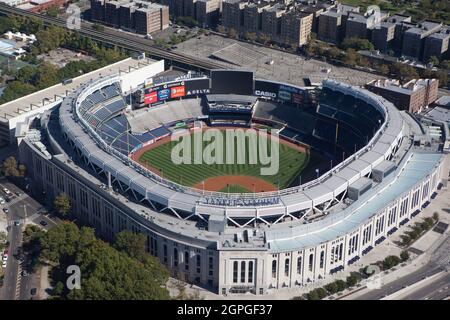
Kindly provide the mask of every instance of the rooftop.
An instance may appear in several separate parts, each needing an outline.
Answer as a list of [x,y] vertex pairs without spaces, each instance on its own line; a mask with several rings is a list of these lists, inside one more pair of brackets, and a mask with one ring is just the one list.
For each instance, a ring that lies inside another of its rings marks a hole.
[[90,80],[103,76],[115,74],[123,72],[128,72],[130,69],[137,68],[144,64],[148,64],[152,60],[139,60],[128,58],[113,64],[78,77],[74,78],[72,83],[64,85],[60,83],[48,88],[36,92],[10,102],[0,105],[0,122],[7,122],[12,119],[31,111],[45,106],[50,103],[53,103],[60,100],[70,92],[76,89]]

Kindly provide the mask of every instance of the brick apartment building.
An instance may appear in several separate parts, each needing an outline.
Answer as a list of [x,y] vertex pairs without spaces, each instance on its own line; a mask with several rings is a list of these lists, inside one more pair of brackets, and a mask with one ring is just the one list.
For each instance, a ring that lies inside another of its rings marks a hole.
[[400,84],[398,80],[375,80],[366,84],[366,88],[371,91],[382,96],[391,102],[400,110],[406,110],[413,113],[419,112],[437,100],[439,81],[436,79],[414,79],[402,85]]
[[133,31],[140,34],[149,34],[157,31],[166,29],[169,25],[169,8],[163,5],[144,1],[132,0],[121,0],[117,1],[99,0],[91,0],[91,19],[117,28],[121,28],[128,31]]

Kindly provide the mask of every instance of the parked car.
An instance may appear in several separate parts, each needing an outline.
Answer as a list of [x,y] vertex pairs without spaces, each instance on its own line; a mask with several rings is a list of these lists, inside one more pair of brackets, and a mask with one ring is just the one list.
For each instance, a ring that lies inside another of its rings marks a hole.
[[32,295],[36,295],[37,291],[37,288],[33,288],[30,290],[30,294]]
[[7,261],[8,257],[8,254],[3,254],[2,259],[2,261]]
[[0,204],[3,204],[1,205],[5,204],[5,199],[2,197],[0,197]]
[[7,261],[5,261],[7,260],[3,261],[2,266],[4,268],[8,267],[7,266]]
[[46,221],[42,220],[40,221],[40,225],[44,226],[44,227],[48,225],[48,223]]
[[4,208],[2,209],[4,213],[9,213],[9,209],[8,208]]

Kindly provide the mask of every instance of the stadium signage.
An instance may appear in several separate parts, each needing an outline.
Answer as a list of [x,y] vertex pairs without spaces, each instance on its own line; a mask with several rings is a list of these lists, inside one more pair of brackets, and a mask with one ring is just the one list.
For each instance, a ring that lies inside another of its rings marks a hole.
[[257,90],[255,90],[255,95],[260,96],[274,98],[278,97],[277,96],[277,94],[272,92]]
[[230,198],[208,197],[203,198],[205,204],[211,205],[224,206],[264,206],[277,204],[281,201],[279,197],[252,198]]
[[289,92],[280,90],[278,93],[279,98],[283,100],[290,101],[291,101],[291,93]]
[[144,98],[144,102],[145,104],[149,104],[156,103],[158,100],[157,93],[155,90],[154,92],[150,92],[150,93],[145,95]]
[[170,93],[170,89],[163,89],[158,91],[158,99],[159,101],[163,100],[167,100],[169,97]]
[[171,88],[170,98],[174,98],[181,97],[185,96],[185,87],[183,86],[176,86]]
[[187,96],[192,95],[204,94],[208,94],[210,93],[210,89],[196,89],[194,90],[188,90],[186,93]]
[[298,88],[290,86],[282,85],[280,85],[279,90],[281,91],[285,91],[295,93],[302,93],[302,90]]

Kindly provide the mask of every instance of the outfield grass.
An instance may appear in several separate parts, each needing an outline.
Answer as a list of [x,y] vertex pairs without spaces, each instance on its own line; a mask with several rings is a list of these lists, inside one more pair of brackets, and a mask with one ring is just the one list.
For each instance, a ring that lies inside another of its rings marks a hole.
[[[274,175],[260,175],[260,169],[269,165],[253,164],[249,164],[248,161],[249,144],[247,139],[246,146],[246,164],[182,164],[178,165],[173,163],[171,159],[171,154],[172,148],[179,142],[169,142],[147,151],[140,156],[139,162],[149,165],[155,169],[165,178],[180,184],[188,186],[192,186],[208,178],[226,175],[244,175],[258,177],[272,184],[277,187],[284,188],[288,186],[300,173],[306,166],[309,160],[309,155],[303,153],[284,144],[279,144],[279,167],[278,174]],[[192,138],[191,159],[194,157],[193,139]],[[227,146],[224,142],[224,154],[226,154]],[[235,144],[235,161],[237,156],[236,151],[237,148]],[[209,144],[205,142],[204,147]],[[270,153],[270,143],[268,147]]]

